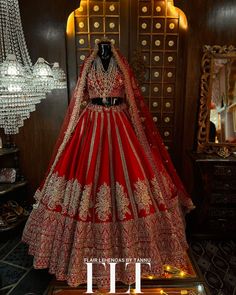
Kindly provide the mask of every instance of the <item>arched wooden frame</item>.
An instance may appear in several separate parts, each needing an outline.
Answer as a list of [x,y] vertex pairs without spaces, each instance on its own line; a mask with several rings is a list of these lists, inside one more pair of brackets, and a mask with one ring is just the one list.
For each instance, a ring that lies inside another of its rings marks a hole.
[[222,157],[227,157],[231,154],[236,151],[236,144],[230,143],[217,143],[209,142],[210,109],[209,110],[210,100],[210,96],[212,88],[212,82],[211,75],[213,62],[213,58],[219,58],[236,57],[236,48],[233,46],[220,46],[216,45],[212,46],[206,45],[202,48],[204,53],[202,59],[201,66],[202,70],[201,83],[200,102],[198,122],[197,148],[197,153],[215,153]]

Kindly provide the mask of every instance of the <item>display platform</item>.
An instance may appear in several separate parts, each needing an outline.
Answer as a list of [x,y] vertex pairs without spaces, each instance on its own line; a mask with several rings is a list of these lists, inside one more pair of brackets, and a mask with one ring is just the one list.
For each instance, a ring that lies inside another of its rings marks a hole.
[[[169,265],[165,265],[165,273],[163,277],[156,277],[152,276],[146,277],[142,277],[141,286],[141,291],[145,294],[149,295],[153,294],[174,295],[211,295],[206,285],[199,269],[193,257],[189,251],[188,255],[189,261],[189,268],[188,272],[184,272],[181,270]],[[89,294],[85,292],[87,287],[86,285],[82,285],[77,288],[73,288],[67,285],[65,282],[61,282],[53,280],[50,285],[47,294],[50,295],[78,295]],[[116,284],[116,294],[128,294],[127,292],[130,287],[118,282]],[[93,289],[93,294],[97,295],[112,294],[108,292],[102,292],[96,289],[95,285]],[[135,294],[135,284],[133,284],[130,289],[130,294]]]

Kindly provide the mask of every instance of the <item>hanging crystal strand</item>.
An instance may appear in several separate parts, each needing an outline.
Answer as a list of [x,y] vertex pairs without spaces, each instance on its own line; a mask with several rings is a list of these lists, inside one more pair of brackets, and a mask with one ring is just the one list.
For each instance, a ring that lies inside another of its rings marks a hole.
[[8,14],[9,20],[8,18],[9,29],[10,39],[13,47],[14,49],[9,53],[14,53],[18,62],[19,62],[22,64],[21,56],[19,46],[17,41],[16,43],[17,38],[17,34],[16,19],[16,15],[14,7],[14,0],[7,0],[8,6]]
[[55,62],[53,65],[52,70],[54,81],[55,88],[62,89],[66,87],[66,76],[63,70],[60,68],[59,63]]
[[5,11],[5,2],[1,1],[0,2],[0,16],[1,14],[0,21],[0,63],[2,63],[5,58],[5,52],[4,48],[5,50],[4,36],[4,32],[5,24],[4,26],[5,21],[4,23],[5,17],[4,19]]
[[18,0],[12,0],[14,1],[15,19],[15,25],[17,29],[18,35],[19,44],[20,48],[21,56],[23,64],[29,69],[26,70],[30,70],[32,67],[32,63],[28,50],[25,39],[23,31],[22,23],[21,22],[21,18]]
[[9,51],[10,47],[10,41],[8,37],[7,30],[7,5],[6,1],[0,1],[1,3],[1,24],[2,28],[1,36],[3,45],[2,52],[1,63],[6,57],[6,51]]
[[12,37],[12,35],[10,23],[10,12],[11,14],[10,4],[9,6],[11,0],[10,1],[6,1],[6,26],[4,34],[5,36],[6,49],[7,49],[5,53],[7,57],[8,54],[13,54],[14,52],[14,46],[12,42],[11,43]]

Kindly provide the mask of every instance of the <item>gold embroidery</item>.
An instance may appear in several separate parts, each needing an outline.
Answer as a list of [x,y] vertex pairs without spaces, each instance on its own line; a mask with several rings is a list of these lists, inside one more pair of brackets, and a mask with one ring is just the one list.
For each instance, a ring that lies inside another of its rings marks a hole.
[[[94,149],[94,145],[96,133],[97,127],[98,115],[99,114],[95,113],[95,120],[93,128],[91,142],[89,154],[88,161],[87,169],[86,174],[87,177],[89,170],[91,162],[92,156]],[[94,113],[91,113],[91,117],[93,114]]]
[[[147,181],[148,178],[146,174],[140,159],[131,139],[129,133],[128,133],[126,128],[124,128],[124,130],[126,134],[127,138],[132,149],[133,153],[135,156],[141,170],[143,175]],[[151,199],[153,199],[153,198],[148,181],[146,183],[148,186],[148,188],[150,192],[150,194],[149,194]],[[121,115],[122,114],[118,114],[118,115],[120,118],[120,119],[123,124],[124,127],[125,125],[125,124]],[[154,205],[156,210],[158,209],[155,202],[153,201],[155,200],[152,200],[152,202]]]
[[101,168],[100,166],[101,166],[102,147],[102,145],[104,140],[103,137],[104,136],[103,132],[104,120],[104,113],[102,113],[101,116],[100,134],[99,140],[99,144],[98,151],[96,157],[96,162],[95,173],[93,182],[93,186],[94,194],[96,194],[98,180],[99,176],[99,172]]
[[135,215],[135,218],[138,218],[138,215],[134,201],[134,197],[129,177],[128,172],[126,161],[123,148],[120,134],[116,119],[114,113],[112,113],[115,124],[115,128],[118,142],[120,155],[121,158],[122,166],[125,178],[126,184],[128,190],[128,194],[131,202],[133,214]]
[[[184,231],[184,225],[177,206],[173,211],[171,220],[173,221],[171,226],[168,212],[161,215],[158,213],[152,214],[144,218],[134,219],[122,222],[113,223],[109,222],[96,224],[96,228],[92,222],[78,222],[71,218],[48,210],[41,204],[38,210],[34,210],[27,222],[22,239],[30,245],[29,250],[30,254],[35,255],[34,260],[34,266],[38,268],[50,268],[50,272],[56,275],[58,280],[67,280],[70,285],[75,287],[82,283],[86,283],[87,277],[87,273],[86,264],[84,264],[84,257],[107,257],[150,258],[152,262],[152,268],[149,275],[158,275],[162,274],[162,268],[163,264],[169,264],[185,270],[189,273],[192,273],[187,257],[184,255],[187,248]],[[116,278],[122,281],[126,284],[132,284],[135,280],[135,273],[132,271],[125,272],[125,278],[123,269],[117,267]],[[109,268],[106,273],[104,268],[98,269],[95,268],[94,279],[95,283],[101,284],[107,278],[109,278]],[[148,273],[148,269],[143,268],[142,274]],[[55,233],[57,233],[57,237],[55,240]],[[53,244],[53,253],[51,249]]]
[[170,176],[169,178],[166,174],[165,176],[163,173],[161,175],[164,186],[168,195],[171,197],[171,196],[175,190],[175,186],[174,185],[170,178]]
[[111,117],[109,112],[106,113],[107,119],[107,134],[108,138],[109,154],[110,175],[111,183],[111,195],[112,201],[111,199],[112,205],[112,210],[113,208],[112,214],[112,218],[114,222],[116,219],[116,208],[115,204],[116,200],[115,195],[115,180],[114,176],[113,159],[113,149],[112,142],[111,137],[112,139],[111,132]]
[[[92,192],[93,184],[83,185],[76,179],[67,180],[56,173],[50,178],[50,185],[47,189],[47,196],[43,195],[43,202],[47,199],[50,204],[61,201],[62,212],[67,214],[61,214],[56,210],[47,209],[46,203],[39,203],[39,207],[31,213],[24,231],[23,240],[30,244],[29,250],[31,254],[35,255],[34,266],[41,268],[50,268],[50,272],[55,273],[58,279],[67,279],[69,284],[75,286],[86,281],[86,270],[82,262],[84,257],[150,257],[152,263],[152,273],[161,273],[162,264],[172,264],[183,269],[187,266],[184,256],[187,246],[184,231],[184,221],[176,199],[171,210],[165,211],[160,214],[158,211],[143,218],[136,217],[131,210],[131,201],[136,202],[135,206],[140,210],[143,209],[149,212],[151,201],[151,194],[158,198],[161,190],[166,200],[165,191],[162,190],[162,182],[161,173],[157,179],[143,180],[139,179],[131,185],[132,195],[130,196],[124,183],[115,182],[114,196],[116,200],[115,207],[116,211],[115,220],[109,220],[113,212],[111,208],[113,206],[111,192],[112,183],[103,183],[96,189],[96,196]],[[100,278],[109,277],[109,275],[100,271],[95,274],[96,283],[100,283]],[[99,221],[87,220],[91,213],[91,205],[96,212]],[[117,278],[123,278],[123,272],[117,268]],[[59,199],[57,188],[62,188]],[[78,213],[83,222],[77,220]],[[129,272],[126,278],[133,278]],[[68,268],[71,275],[68,278]],[[53,243],[53,252],[50,250]],[[132,215],[126,218],[126,214]],[[93,196],[97,197],[92,200]],[[151,193],[149,188],[151,185]]]
[[[58,176],[58,173],[54,173],[51,178],[45,191],[44,194],[40,191],[37,192],[43,203],[47,205],[50,209],[54,210],[56,206],[60,206],[63,214],[73,217],[79,214],[79,217],[83,220],[87,220],[88,216],[91,216],[91,209],[95,210],[100,220],[105,222],[111,215],[114,221],[116,221],[116,211],[119,220],[124,220],[126,216],[126,213],[130,215],[134,214],[134,219],[138,218],[137,214],[137,210],[145,210],[146,214],[150,214],[150,205],[154,205],[155,211],[158,211],[158,205],[163,204],[169,209],[175,207],[175,205],[178,200],[175,196],[177,192],[175,187],[165,175],[161,174],[160,173],[159,178],[155,177],[150,180],[142,180],[138,179],[134,184],[134,191],[131,187],[130,181],[128,178],[128,183],[130,192],[126,194],[124,186],[118,182],[109,184],[104,183],[95,189],[93,184],[82,186],[77,179],[67,180],[66,181],[65,176]],[[94,200],[91,195],[96,195]],[[112,189],[114,194],[112,197]],[[126,182],[126,188],[128,188]],[[132,208],[132,212],[131,209],[130,204]],[[92,194],[93,187],[94,189]]]
[[150,193],[148,189],[148,187],[145,180],[139,180],[134,184],[135,188],[134,194],[136,203],[139,209],[140,210],[144,209],[148,214],[150,211],[149,205],[153,205],[152,204],[150,196]]
[[77,212],[79,205],[82,189],[81,184],[76,180],[72,181],[74,182],[70,181],[70,184],[72,185],[67,186],[65,194],[65,197],[62,208],[62,212],[70,214],[68,215],[70,216],[74,216],[78,213]]
[[116,197],[117,206],[117,210],[119,219],[122,220],[125,218],[126,214],[126,213],[131,214],[131,212],[129,208],[128,209],[129,204],[129,200],[127,195],[124,190],[124,187],[120,184],[117,181],[116,183],[116,193],[117,199]]
[[[160,181],[155,177],[151,180],[152,186],[152,190],[154,191],[154,195],[156,199],[158,204],[160,204],[161,203],[166,205],[166,207],[170,209],[171,208],[175,206],[177,202],[177,198],[171,198],[172,196],[170,189],[168,194],[166,190],[164,190],[165,194],[165,199],[163,196],[162,190],[160,185]],[[164,185],[164,188],[168,190],[167,183],[165,183],[166,187]],[[164,177],[163,175],[160,177]],[[163,184],[162,182],[162,186],[163,188]],[[170,186],[170,183],[169,184]]]
[[75,183],[73,183],[72,179],[71,181],[67,181],[65,188],[64,195],[64,197],[62,201],[62,213],[67,213],[67,212],[69,205],[71,197],[72,199],[74,198],[73,193],[73,189],[72,191],[73,184],[76,183],[76,181],[73,182]]
[[156,200],[161,201],[163,200],[163,197],[159,183],[156,177],[155,177],[151,180],[152,186],[153,191],[154,189],[154,195],[156,199]]
[[34,198],[35,199],[37,203],[41,200],[42,195],[42,191],[41,193],[40,189],[37,189],[35,193]]
[[56,173],[52,175],[47,187],[46,186],[45,192],[43,198],[44,203],[46,201],[48,205],[49,208],[54,209],[56,205],[60,204],[64,197],[65,190],[67,182],[66,181],[64,176],[59,178],[58,173]]
[[92,187],[91,183],[90,185],[85,185],[82,195],[79,208],[79,217],[83,220],[85,221],[90,214],[89,210],[91,203],[90,204],[90,199]]
[[111,213],[111,190],[109,186],[105,183],[99,187],[99,190],[96,197],[96,204],[95,206],[98,217],[101,221],[106,221]]

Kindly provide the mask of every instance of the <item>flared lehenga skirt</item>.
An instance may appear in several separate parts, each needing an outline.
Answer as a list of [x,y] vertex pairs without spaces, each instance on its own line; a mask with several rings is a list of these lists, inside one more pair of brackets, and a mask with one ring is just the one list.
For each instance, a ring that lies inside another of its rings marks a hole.
[[[23,235],[23,241],[29,244],[29,253],[34,255],[34,268],[49,268],[50,273],[55,274],[58,280],[67,280],[69,285],[74,286],[87,282],[87,266],[85,262],[112,258],[121,260],[127,259],[141,259],[151,261],[151,270],[147,265],[142,266],[143,273],[153,275],[162,275],[164,264],[170,264],[185,270],[189,267],[186,257],[187,244],[185,238],[185,229],[183,217],[178,204],[177,191],[161,161],[158,168],[159,174],[155,174],[143,148],[137,138],[129,117],[126,105],[107,107],[89,104],[80,116],[78,123],[47,184],[36,192],[40,200],[38,208],[33,210],[27,222]],[[108,267],[98,264],[93,268],[93,282],[101,286],[109,286],[110,273]],[[116,280],[129,284],[135,282],[135,275],[133,265],[128,266],[125,272],[123,263],[117,263],[116,268]]]

